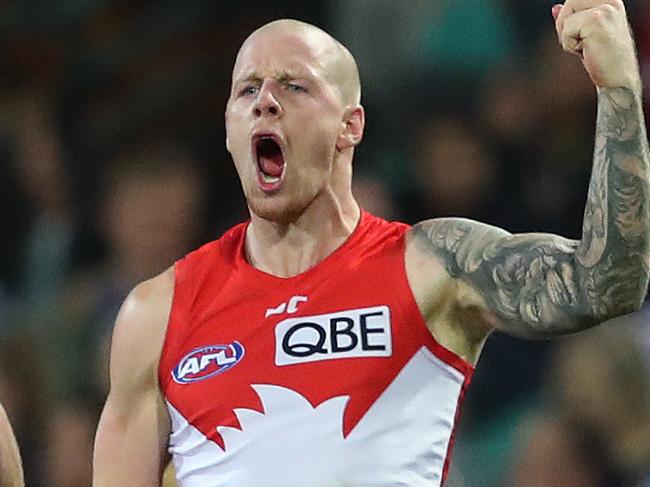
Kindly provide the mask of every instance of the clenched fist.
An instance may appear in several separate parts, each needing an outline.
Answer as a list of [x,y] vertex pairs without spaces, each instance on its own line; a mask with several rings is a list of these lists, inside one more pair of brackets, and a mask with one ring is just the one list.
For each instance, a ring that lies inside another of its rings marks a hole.
[[636,52],[624,5],[622,0],[567,0],[563,5],[559,4],[553,7],[552,12],[560,42],[565,50],[580,56],[584,66],[597,88],[629,88],[635,91],[640,90],[641,84]]

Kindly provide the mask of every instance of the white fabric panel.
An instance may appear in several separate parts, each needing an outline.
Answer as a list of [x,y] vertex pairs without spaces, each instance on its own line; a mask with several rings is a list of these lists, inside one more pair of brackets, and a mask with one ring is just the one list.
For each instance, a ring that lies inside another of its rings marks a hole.
[[439,486],[464,378],[462,374],[422,347],[406,365],[345,439],[342,434],[344,413],[349,396],[333,397],[314,408],[305,397],[293,390],[275,385],[252,385],[263,405],[264,413],[243,409],[234,410],[242,428],[217,427],[224,440],[225,450],[208,439],[168,403],[173,425],[169,451],[173,455],[179,487],[281,487],[295,486],[322,487],[348,486],[379,487],[424,487]]

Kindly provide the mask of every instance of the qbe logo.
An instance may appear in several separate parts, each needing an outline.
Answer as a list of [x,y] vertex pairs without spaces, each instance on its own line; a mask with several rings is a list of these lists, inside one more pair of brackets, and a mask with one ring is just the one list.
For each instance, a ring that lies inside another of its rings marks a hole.
[[180,384],[186,384],[206,379],[229,370],[242,360],[245,352],[244,348],[239,342],[235,341],[228,345],[213,345],[205,346],[195,349],[183,357],[172,371],[173,379]]
[[275,362],[278,366],[332,359],[360,357],[387,357],[392,355],[392,344],[390,314],[388,306],[383,306],[347,310],[334,313],[285,319],[277,324],[275,330],[276,347]]

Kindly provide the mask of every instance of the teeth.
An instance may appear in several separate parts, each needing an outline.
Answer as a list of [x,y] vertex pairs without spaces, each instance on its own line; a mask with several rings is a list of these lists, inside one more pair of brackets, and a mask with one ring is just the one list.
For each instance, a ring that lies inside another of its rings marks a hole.
[[262,180],[266,183],[275,183],[279,181],[280,179],[279,177],[268,175],[262,172],[261,174]]

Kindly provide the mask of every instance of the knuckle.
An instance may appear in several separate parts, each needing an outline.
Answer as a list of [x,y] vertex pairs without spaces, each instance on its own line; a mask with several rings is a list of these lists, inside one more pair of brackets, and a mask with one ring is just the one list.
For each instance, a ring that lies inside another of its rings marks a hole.
[[598,25],[602,24],[605,19],[606,15],[603,9],[604,6],[602,6],[592,10],[589,15],[589,20],[593,23]]
[[614,6],[610,4],[606,4],[601,7],[601,9],[604,17],[610,19],[616,16],[618,12],[617,8]]
[[609,5],[613,8],[618,11],[625,11],[625,5],[623,1],[624,0],[610,0],[610,4]]

